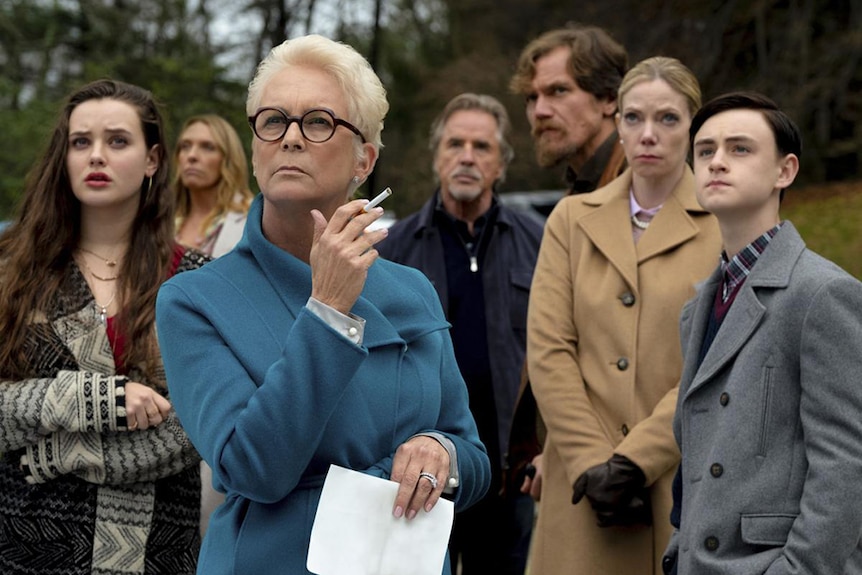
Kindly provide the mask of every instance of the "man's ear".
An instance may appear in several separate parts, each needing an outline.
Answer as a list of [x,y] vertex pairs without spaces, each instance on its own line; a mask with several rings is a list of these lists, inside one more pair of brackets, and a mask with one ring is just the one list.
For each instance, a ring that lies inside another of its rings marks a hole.
[[614,117],[618,112],[616,99],[608,99],[600,102],[601,109],[604,117]]
[[779,169],[778,178],[775,184],[775,188],[780,189],[786,189],[792,184],[799,170],[799,158],[794,154],[790,153],[779,160]]

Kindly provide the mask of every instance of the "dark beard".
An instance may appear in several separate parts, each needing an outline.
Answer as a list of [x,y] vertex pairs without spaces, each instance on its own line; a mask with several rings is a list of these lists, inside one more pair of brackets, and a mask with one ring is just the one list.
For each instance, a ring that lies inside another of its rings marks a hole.
[[554,168],[568,161],[568,159],[576,154],[578,150],[577,146],[572,145],[565,147],[548,150],[534,144],[536,161],[539,166],[544,169]]

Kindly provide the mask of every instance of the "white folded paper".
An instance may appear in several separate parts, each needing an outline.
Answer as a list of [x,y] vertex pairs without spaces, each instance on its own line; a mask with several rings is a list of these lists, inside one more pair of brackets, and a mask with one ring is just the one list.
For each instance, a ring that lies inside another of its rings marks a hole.
[[397,483],[350,470],[331,464],[324,486],[312,529],[306,569],[317,575],[441,575],[454,516],[453,502],[441,498],[429,514],[422,510],[412,519],[396,518],[392,514],[398,487]]

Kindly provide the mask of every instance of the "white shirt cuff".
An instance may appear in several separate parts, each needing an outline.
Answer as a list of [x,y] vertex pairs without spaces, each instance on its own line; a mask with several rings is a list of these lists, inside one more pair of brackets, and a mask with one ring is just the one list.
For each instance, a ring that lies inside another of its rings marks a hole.
[[365,320],[352,314],[346,315],[310,296],[306,305],[310,311],[316,315],[336,331],[354,344],[361,346],[363,341],[364,335]]

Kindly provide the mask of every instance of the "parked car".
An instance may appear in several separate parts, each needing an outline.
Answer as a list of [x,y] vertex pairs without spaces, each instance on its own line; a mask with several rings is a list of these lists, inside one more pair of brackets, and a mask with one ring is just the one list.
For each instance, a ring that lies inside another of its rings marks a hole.
[[[526,213],[535,218],[543,225],[551,211],[558,201],[566,194],[566,190],[537,190],[535,191],[526,191],[506,192],[498,194],[499,201],[511,209]],[[399,220],[388,211],[366,229],[371,230],[390,227]]]
[[550,213],[558,201],[566,194],[565,190],[538,190],[534,191],[521,191],[500,193],[498,196],[501,203],[512,209],[534,215],[544,223]]

